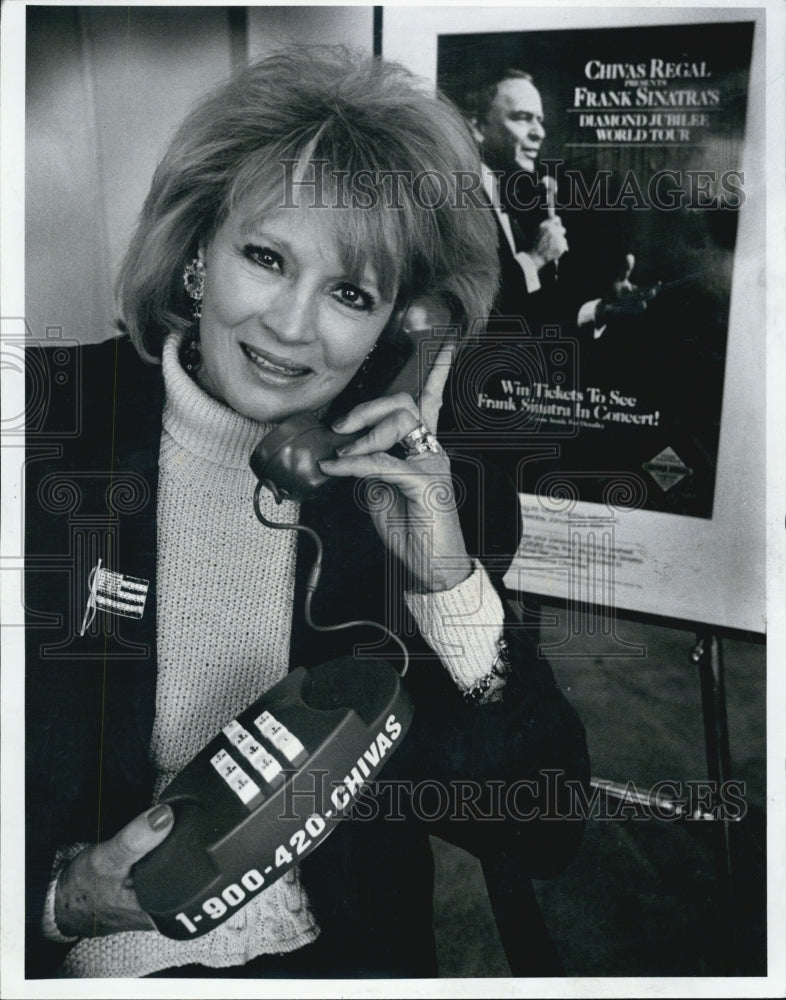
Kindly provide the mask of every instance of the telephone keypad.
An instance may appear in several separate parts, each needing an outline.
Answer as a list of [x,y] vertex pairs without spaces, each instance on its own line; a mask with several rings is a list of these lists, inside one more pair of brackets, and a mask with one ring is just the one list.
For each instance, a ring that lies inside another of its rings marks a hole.
[[[242,755],[271,788],[278,787],[284,780],[283,768],[280,762],[245,728],[234,718],[223,727],[222,733],[232,746],[238,749]],[[254,721],[264,738],[291,763],[298,763],[307,756],[302,742],[268,712],[264,712]],[[213,766],[246,805],[262,792],[253,780],[226,751],[222,750],[212,758]]]

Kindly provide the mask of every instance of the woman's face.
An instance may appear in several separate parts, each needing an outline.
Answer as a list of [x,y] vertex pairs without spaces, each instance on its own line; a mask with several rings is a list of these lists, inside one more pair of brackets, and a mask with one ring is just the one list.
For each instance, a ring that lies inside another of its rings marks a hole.
[[349,382],[383,331],[394,304],[381,298],[377,277],[369,264],[358,282],[347,274],[327,213],[335,210],[302,207],[275,210],[248,230],[239,211],[232,214],[202,249],[206,267],[200,329],[202,363],[197,376],[204,390],[242,415],[264,422],[277,422],[296,413],[315,411],[331,402]]

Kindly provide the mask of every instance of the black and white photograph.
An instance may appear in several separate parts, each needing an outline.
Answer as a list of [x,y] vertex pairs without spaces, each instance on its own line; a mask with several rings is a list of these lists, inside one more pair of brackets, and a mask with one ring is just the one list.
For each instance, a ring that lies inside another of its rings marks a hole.
[[784,782],[784,469],[784,52],[786,11],[775,2],[647,7],[611,0],[587,6],[46,3],[6,0],[0,25],[2,466],[2,790],[0,995],[10,998],[296,996],[783,996]]

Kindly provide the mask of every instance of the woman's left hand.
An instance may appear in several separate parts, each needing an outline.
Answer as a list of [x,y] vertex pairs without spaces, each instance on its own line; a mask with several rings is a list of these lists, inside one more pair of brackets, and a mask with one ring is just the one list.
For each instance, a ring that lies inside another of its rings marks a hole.
[[444,451],[428,451],[402,459],[387,452],[422,423],[430,430],[436,428],[454,347],[446,344],[441,350],[416,403],[409,394],[402,393],[361,404],[332,426],[338,433],[352,433],[368,428],[368,433],[338,450],[340,458],[320,461],[320,467],[326,475],[370,478],[386,484],[390,489],[390,499],[369,490],[369,497],[381,501],[369,503],[371,516],[382,540],[409,570],[418,588],[426,592],[450,589],[468,578],[472,571],[457,513],[449,460]]

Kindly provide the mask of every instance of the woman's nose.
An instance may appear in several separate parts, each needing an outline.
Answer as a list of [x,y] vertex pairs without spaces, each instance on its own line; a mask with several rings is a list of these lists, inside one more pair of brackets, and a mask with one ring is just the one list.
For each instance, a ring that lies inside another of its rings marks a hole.
[[267,301],[260,311],[260,318],[263,324],[283,343],[309,342],[314,339],[316,324],[314,297],[307,288],[282,287],[272,300]]

